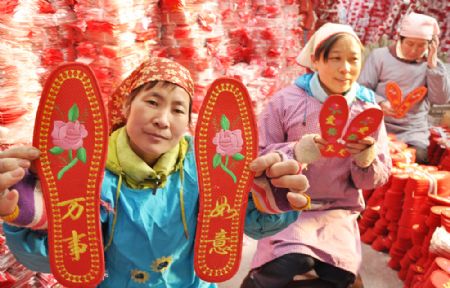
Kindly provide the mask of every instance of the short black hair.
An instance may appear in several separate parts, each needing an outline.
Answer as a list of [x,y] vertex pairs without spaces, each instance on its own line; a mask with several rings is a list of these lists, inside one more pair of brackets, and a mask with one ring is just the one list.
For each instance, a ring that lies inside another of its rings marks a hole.
[[[400,36],[400,42],[403,42],[404,39],[408,37],[402,36]],[[429,44],[430,42],[431,44],[432,40],[427,40]],[[425,38],[424,40],[426,40]]]
[[[335,34],[328,38],[316,48],[316,50],[314,56],[316,60],[320,59],[321,55],[323,55],[323,58],[326,63],[328,60],[329,54],[331,50],[334,46],[337,41],[350,34],[342,33],[337,33],[339,34]],[[361,50],[363,50],[363,48],[360,44]]]

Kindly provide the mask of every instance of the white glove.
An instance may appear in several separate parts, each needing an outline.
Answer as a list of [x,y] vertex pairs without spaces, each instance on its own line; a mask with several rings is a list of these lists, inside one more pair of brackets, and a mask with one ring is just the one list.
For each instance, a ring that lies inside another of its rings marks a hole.
[[318,134],[306,134],[295,144],[294,151],[295,156],[296,160],[300,162],[300,163],[309,164],[313,163],[321,157],[321,154],[319,149],[314,140],[314,137],[319,136]]
[[359,153],[353,155],[353,157],[357,166],[361,168],[365,168],[371,165],[374,160],[376,156],[376,145],[374,144]]

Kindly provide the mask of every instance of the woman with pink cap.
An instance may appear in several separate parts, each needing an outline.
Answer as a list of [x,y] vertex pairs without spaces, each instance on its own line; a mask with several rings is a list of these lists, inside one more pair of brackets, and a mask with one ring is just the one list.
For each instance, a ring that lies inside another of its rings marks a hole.
[[[358,82],[374,90],[376,94],[376,100],[384,112],[387,132],[396,135],[398,139],[405,142],[416,149],[416,160],[420,163],[426,162],[429,133],[428,113],[432,104],[446,104],[450,99],[450,80],[444,64],[436,57],[439,45],[439,29],[437,21],[433,17],[416,13],[410,13],[404,17],[401,23],[399,34],[399,40],[392,46],[375,49],[369,56],[362,71]],[[393,107],[386,97],[386,84],[391,81],[396,82],[402,91],[403,99],[408,93],[421,86],[425,86],[428,90],[426,97],[411,107],[404,117],[396,117]]]
[[[319,148],[328,143],[320,136],[319,115],[323,103],[331,94],[338,94],[344,97],[349,107],[349,118],[353,119],[357,114],[368,108],[380,108],[375,102],[374,92],[355,82],[360,74],[362,59],[362,46],[357,36],[350,26],[341,24],[327,23],[316,31],[297,58],[299,64],[313,71],[296,79],[295,84],[282,89],[273,96],[259,119],[260,150],[262,154],[275,151],[281,152],[308,166],[302,173],[308,178],[310,186],[307,192],[311,199],[309,210],[304,210],[297,220],[281,232],[259,241],[252,265],[252,269],[242,283],[242,288],[313,287],[347,287],[354,282],[361,264],[361,247],[357,219],[364,208],[364,202],[361,189],[373,189],[386,183],[390,175],[391,161],[388,151],[386,130],[382,124],[372,136],[366,137],[356,143],[345,143],[346,150],[352,155],[346,158],[326,158],[321,156]],[[313,270],[318,277],[305,283],[294,281],[294,276],[304,274]]]

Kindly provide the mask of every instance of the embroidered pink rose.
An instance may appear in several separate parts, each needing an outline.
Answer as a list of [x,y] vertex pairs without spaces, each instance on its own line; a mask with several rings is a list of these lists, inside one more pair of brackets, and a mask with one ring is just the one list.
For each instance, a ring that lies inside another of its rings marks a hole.
[[[229,165],[230,155],[233,160],[240,161],[246,157],[240,153],[242,151],[243,145],[242,131],[238,129],[236,130],[230,130],[230,123],[226,115],[222,115],[220,123],[222,129],[218,132],[216,134],[212,141],[216,146],[216,153],[213,158],[213,168],[216,168],[220,166],[223,171],[230,175],[234,183],[236,183],[237,179],[235,175],[228,166]],[[224,162],[222,157],[224,156]]]
[[242,135],[242,130],[225,130],[221,129],[215,136],[212,143],[216,145],[216,152],[223,156],[232,156],[237,153],[239,153],[242,149],[243,142]]
[[60,147],[65,150],[69,150],[70,149],[75,150],[83,146],[83,138],[87,137],[88,133],[83,124],[78,121],[72,122],[65,122],[56,120],[54,123],[54,127],[51,135],[54,145]]
[[87,158],[86,150],[83,146],[83,139],[88,136],[88,132],[83,124],[78,121],[79,115],[79,109],[76,103],[68,110],[68,122],[57,120],[54,121],[53,126],[54,127],[51,135],[53,144],[54,146],[48,151],[54,155],[59,155],[67,151],[67,159],[64,163],[64,167],[60,169],[57,175],[57,179],[60,180],[66,172],[76,165],[78,161],[86,164]]

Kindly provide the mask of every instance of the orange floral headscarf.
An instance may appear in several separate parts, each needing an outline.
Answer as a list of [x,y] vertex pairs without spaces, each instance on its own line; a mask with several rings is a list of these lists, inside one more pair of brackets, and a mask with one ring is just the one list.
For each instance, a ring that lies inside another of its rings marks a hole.
[[128,76],[120,85],[112,95],[109,101],[109,107],[110,126],[111,130],[115,130],[125,124],[126,120],[123,111],[124,105],[131,92],[135,89],[146,83],[153,81],[166,81],[177,85],[186,90],[192,100],[194,93],[194,84],[189,71],[182,65],[167,58],[153,57],[145,61]]

